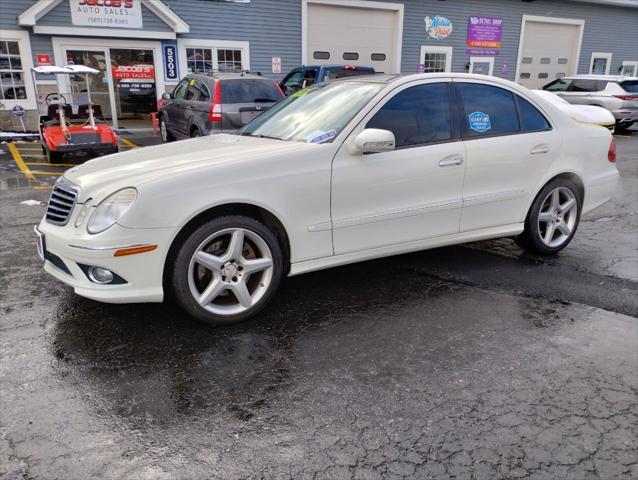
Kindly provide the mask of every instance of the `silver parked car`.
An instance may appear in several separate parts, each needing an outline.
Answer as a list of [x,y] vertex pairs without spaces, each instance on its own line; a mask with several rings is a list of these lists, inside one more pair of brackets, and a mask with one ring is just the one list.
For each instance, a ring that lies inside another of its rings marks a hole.
[[158,115],[161,137],[164,142],[216,133],[231,133],[237,131],[254,118],[285,97],[281,89],[275,81],[258,75],[246,73],[223,73],[203,74],[197,73],[188,75],[178,84],[172,93],[164,93],[162,97],[165,103],[159,108]]
[[603,75],[578,75],[558,79],[544,86],[543,90],[551,91],[570,103],[575,104],[598,106],[608,109],[614,116],[616,120],[616,130],[628,129],[634,122],[638,121],[638,77],[634,77]]

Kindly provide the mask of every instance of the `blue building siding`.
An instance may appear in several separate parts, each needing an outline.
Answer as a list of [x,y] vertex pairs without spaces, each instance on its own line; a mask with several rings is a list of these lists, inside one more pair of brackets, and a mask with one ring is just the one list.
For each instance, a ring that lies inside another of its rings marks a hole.
[[[471,56],[465,53],[468,17],[474,15],[502,17],[504,19],[502,45],[495,59],[494,71],[495,75],[514,80],[523,15],[531,15],[585,20],[585,25],[577,73],[588,73],[590,60],[592,52],[613,52],[610,74],[616,74],[623,60],[638,60],[638,9],[575,2],[538,0],[533,2],[522,2],[518,0],[459,0],[442,2],[436,1],[406,0],[402,2],[405,6],[404,17],[402,62],[402,72],[416,72],[419,61],[420,47],[426,45],[453,46],[452,72],[463,72]],[[424,17],[438,15],[448,18],[453,24],[453,33],[444,40],[433,40],[426,35],[424,24]],[[508,75],[501,75],[501,68],[504,63],[508,65]]]

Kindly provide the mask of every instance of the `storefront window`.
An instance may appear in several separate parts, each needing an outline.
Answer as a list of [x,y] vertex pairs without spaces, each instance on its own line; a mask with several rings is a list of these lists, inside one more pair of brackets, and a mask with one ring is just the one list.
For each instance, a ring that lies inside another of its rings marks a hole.
[[[187,68],[189,73],[210,73],[214,71],[241,71],[242,67],[241,50],[237,49],[196,48],[186,48],[186,58]],[[215,67],[213,60],[215,54],[216,50],[217,67]]]
[[[109,97],[106,54],[105,50],[67,50],[66,54],[67,64],[84,65],[99,70],[98,74],[88,76],[91,101],[94,105],[99,105],[102,115],[108,119],[112,118],[111,107]],[[69,96],[67,92],[63,92],[68,102],[75,106],[89,103],[86,83],[84,75],[73,75],[69,77],[71,90]]]
[[2,40],[0,43],[0,100],[8,100],[27,99],[24,81],[24,73],[20,56],[19,43],[16,41],[6,41]]

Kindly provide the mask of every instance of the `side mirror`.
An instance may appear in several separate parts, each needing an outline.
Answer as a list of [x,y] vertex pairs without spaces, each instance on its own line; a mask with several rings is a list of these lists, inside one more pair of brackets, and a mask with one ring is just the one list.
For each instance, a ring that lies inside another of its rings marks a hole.
[[380,129],[368,128],[359,133],[355,138],[352,144],[352,153],[357,154],[365,154],[387,152],[395,149],[395,136],[391,131]]
[[162,98],[167,101],[174,99],[172,94],[168,92],[164,92],[162,95]]

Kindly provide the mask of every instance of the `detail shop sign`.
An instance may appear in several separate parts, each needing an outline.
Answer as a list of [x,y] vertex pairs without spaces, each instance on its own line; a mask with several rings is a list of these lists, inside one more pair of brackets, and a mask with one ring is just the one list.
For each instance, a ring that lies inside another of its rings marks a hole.
[[72,24],[81,26],[102,27],[129,28],[143,28],[141,4],[141,0],[69,0],[70,4]]
[[503,18],[499,17],[470,16],[468,20],[468,25],[466,46],[473,47],[465,51],[471,55],[498,55],[499,51],[497,49],[501,47],[502,42]]

